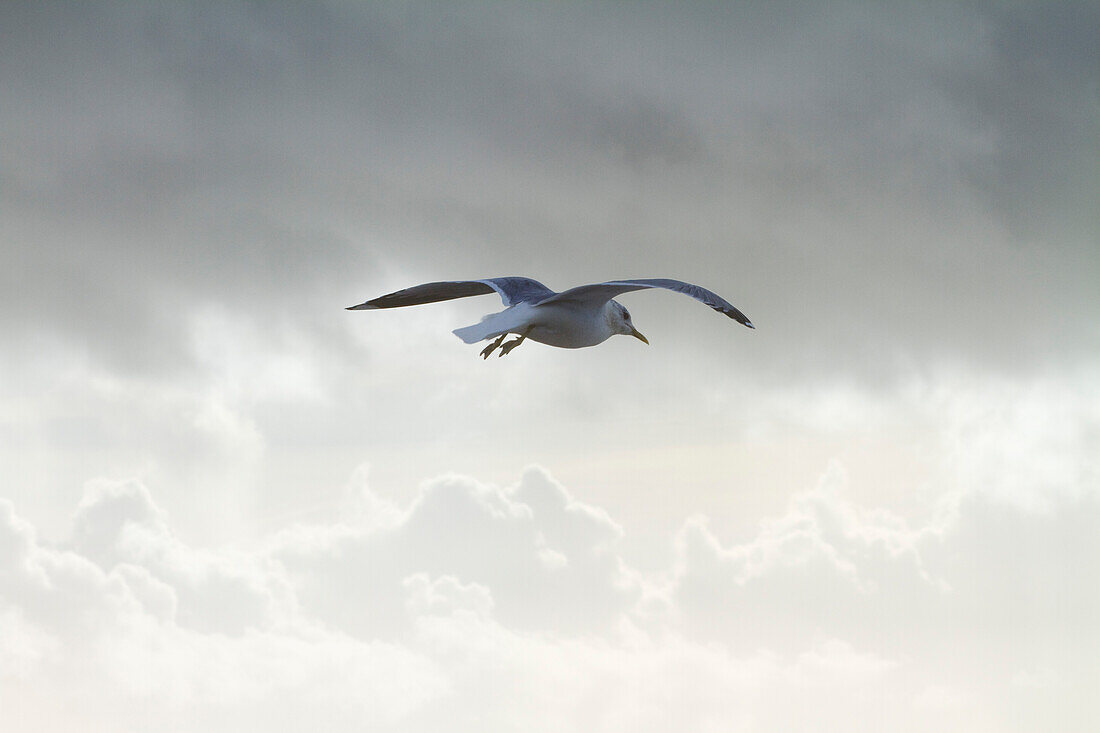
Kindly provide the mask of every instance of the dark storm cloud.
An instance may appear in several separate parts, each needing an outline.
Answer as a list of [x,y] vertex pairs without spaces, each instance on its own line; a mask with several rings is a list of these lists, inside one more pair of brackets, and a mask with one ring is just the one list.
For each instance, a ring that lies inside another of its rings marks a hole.
[[1014,6],[990,13],[993,73],[978,75],[972,70],[961,70],[944,81],[962,110],[996,131],[999,143],[995,152],[968,171],[998,213],[1019,231],[1019,236],[1058,245],[1061,237],[1073,237],[1079,247],[1083,238],[1091,235],[1093,246],[1099,219],[1094,205],[1100,173],[1097,156],[1088,154],[1100,144],[1100,73],[1100,49],[1095,41],[1100,31],[1100,9],[1092,3],[1061,3],[1051,6]]
[[[698,280],[732,298],[777,339],[757,338],[761,364],[770,375],[886,370],[934,356],[1010,365],[1032,354],[1086,354],[1097,339],[1082,312],[1095,311],[1095,197],[1097,136],[1095,14],[1087,5],[988,11],[948,5],[873,10],[857,4],[816,11],[798,6],[645,6],[626,12],[621,5],[229,4],[6,5],[0,61],[5,257],[4,298],[7,329],[56,331],[120,367],[158,370],[188,358],[177,324],[192,308],[209,302],[309,326],[324,322],[320,312],[381,284],[381,273],[406,271],[433,278],[527,273],[564,288],[580,278],[669,275]],[[672,330],[682,311],[654,308],[646,317]]]

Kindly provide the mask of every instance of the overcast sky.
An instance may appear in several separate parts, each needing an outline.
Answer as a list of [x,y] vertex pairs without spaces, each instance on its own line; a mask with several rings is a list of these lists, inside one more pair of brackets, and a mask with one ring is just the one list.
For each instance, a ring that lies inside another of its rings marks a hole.
[[[1100,458],[1100,14],[1092,3],[318,3],[4,3],[0,11],[0,708],[15,730],[271,730],[668,731],[1093,730],[1100,719]],[[502,307],[495,295],[390,312],[346,312],[343,307],[422,281],[524,275],[558,289],[615,277],[676,277],[716,290],[754,320],[752,332],[685,297],[657,290],[621,296],[651,346],[623,337],[577,352],[532,343],[486,362],[449,332]]]

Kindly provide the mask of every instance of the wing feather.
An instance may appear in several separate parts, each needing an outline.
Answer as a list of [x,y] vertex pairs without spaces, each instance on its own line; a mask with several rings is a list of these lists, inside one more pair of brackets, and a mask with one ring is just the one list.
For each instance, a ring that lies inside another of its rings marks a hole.
[[735,320],[749,328],[755,328],[749,319],[737,308],[714,292],[693,284],[673,279],[646,279],[620,280],[580,286],[570,289],[546,299],[546,302],[565,301],[580,302],[589,305],[601,305],[623,293],[646,289],[659,288],[681,293],[689,296],[707,305],[713,309]]
[[497,292],[506,306],[511,306],[521,302],[540,302],[556,293],[533,279],[518,277],[503,277],[464,281],[439,281],[415,286],[384,295],[354,306],[348,307],[347,310],[363,310],[401,307],[425,304]]

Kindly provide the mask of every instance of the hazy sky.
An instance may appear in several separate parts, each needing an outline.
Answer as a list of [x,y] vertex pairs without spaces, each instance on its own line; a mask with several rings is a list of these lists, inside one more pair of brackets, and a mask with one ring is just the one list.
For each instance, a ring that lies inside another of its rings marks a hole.
[[[120,730],[621,731],[1094,731],[1100,712],[1100,238],[1100,14],[1093,3],[285,3],[3,3],[0,16],[0,708],[14,731]],[[758,325],[750,332],[685,297],[655,290],[621,297],[652,346],[621,337],[579,352],[531,344],[486,362],[449,332],[501,307],[491,296],[403,310],[347,313],[343,307],[418,282],[506,275],[531,276],[556,289],[615,277],[681,277],[726,296]]]

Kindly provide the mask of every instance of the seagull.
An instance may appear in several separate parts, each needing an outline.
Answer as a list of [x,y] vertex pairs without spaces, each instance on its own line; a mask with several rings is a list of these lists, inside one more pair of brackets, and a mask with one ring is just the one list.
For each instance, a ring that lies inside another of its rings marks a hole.
[[[499,347],[499,357],[508,354],[527,339],[557,347],[574,349],[598,345],[615,334],[630,335],[649,345],[649,340],[635,328],[628,310],[613,299],[618,295],[643,289],[662,288],[687,295],[751,329],[756,328],[742,312],[715,293],[696,285],[673,279],[646,279],[618,280],[578,286],[559,293],[532,279],[521,277],[501,277],[473,280],[432,282],[404,289],[347,308],[347,310],[369,310],[418,305],[498,292],[506,308],[502,311],[485,316],[480,323],[454,330],[454,334],[467,344],[494,339],[480,354],[485,360]],[[508,334],[515,334],[518,338],[505,342]]]

